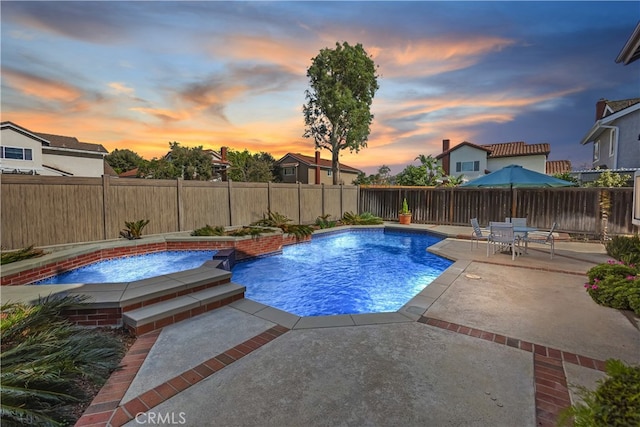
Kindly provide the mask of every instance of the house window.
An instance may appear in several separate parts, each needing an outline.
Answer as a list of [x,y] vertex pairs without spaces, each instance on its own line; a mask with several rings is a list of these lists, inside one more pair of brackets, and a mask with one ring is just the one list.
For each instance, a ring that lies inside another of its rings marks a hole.
[[593,157],[594,161],[598,161],[599,160],[600,146],[600,141],[595,141],[594,144],[594,148]]
[[456,162],[456,172],[466,172],[479,171],[480,169],[480,162],[478,161],[469,161],[465,162]]
[[332,170],[331,169],[327,171],[327,175],[329,176],[332,176]]
[[295,175],[295,168],[293,167],[287,167],[283,169],[283,174],[286,176],[291,176]]
[[32,149],[14,147],[10,147],[2,146],[0,152],[0,158],[12,159],[15,160],[32,160]]
[[609,136],[610,136],[609,147],[609,157],[613,157],[614,156],[615,148],[615,129],[612,129]]

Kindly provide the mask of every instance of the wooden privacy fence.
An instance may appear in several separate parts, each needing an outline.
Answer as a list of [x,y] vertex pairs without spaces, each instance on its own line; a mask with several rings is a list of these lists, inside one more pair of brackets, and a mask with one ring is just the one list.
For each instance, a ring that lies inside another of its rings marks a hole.
[[102,240],[118,238],[125,221],[149,219],[150,223],[144,230],[145,234],[152,234],[192,230],[208,224],[214,226],[246,225],[259,219],[268,211],[283,213],[295,223],[311,224],[321,215],[329,215],[333,218],[340,218],[345,211],[358,212],[358,186],[223,182],[203,182],[197,181],[129,179],[104,176],[99,178],[59,177],[15,175],[1,175],[1,243],[3,249],[16,249],[31,245],[42,246]]
[[[526,217],[529,225],[549,229],[556,221],[561,231],[573,233],[602,236],[606,225],[608,234],[630,234],[635,232],[632,219],[633,188],[553,188],[513,189],[513,197],[510,189],[484,188],[478,189],[472,188],[388,187],[360,187],[360,212],[368,211],[387,220],[397,220],[399,210],[405,197],[413,214],[412,222],[453,225],[469,225],[470,218],[477,217],[481,225],[487,225],[489,221],[498,221],[510,216],[512,207],[516,217]],[[603,217],[600,203],[608,194],[610,205],[607,222]]]

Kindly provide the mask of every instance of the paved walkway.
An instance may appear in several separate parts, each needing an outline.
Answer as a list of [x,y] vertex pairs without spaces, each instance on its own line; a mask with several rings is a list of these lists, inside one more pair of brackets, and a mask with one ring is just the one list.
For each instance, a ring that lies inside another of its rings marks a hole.
[[558,414],[573,401],[571,385],[594,386],[603,375],[604,361],[610,357],[640,364],[640,334],[636,317],[595,304],[584,290],[585,272],[593,265],[608,259],[601,244],[558,241],[553,261],[545,247],[531,248],[529,254],[512,261],[509,255],[497,254],[487,258],[485,243],[472,250],[469,241],[454,238],[471,234],[465,227],[419,226],[452,237],[428,249],[458,261],[398,313],[300,318],[246,299],[139,338],[122,361],[123,368],[113,374],[77,425],[298,426],[426,426],[532,426],[555,425]]

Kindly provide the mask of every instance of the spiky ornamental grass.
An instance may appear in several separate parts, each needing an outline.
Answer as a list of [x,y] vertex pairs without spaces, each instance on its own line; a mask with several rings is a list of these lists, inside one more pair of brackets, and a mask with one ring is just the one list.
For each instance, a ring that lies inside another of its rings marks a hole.
[[289,224],[293,221],[284,215],[277,212],[272,212],[270,211],[266,214],[264,214],[262,219],[250,224],[256,226],[280,228],[285,233],[291,234],[298,238],[303,238],[313,234],[313,230],[309,225],[295,224]]
[[18,303],[9,303],[1,305],[0,332],[2,343],[0,357],[2,368],[0,375],[0,418],[4,426],[64,426],[74,421],[71,412],[72,406],[87,397],[81,384],[86,381],[100,386],[116,366],[124,351],[124,346],[115,337],[93,330],[78,328],[60,315],[66,309],[82,303],[83,298],[66,297],[61,298],[46,298],[33,305]]

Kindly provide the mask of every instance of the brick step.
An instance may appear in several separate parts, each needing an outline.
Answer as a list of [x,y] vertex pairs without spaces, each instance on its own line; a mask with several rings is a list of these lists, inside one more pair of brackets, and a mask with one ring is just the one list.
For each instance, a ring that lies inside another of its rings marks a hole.
[[192,317],[244,298],[245,287],[231,282],[184,295],[168,300],[156,303],[123,313],[123,326],[137,336]]

